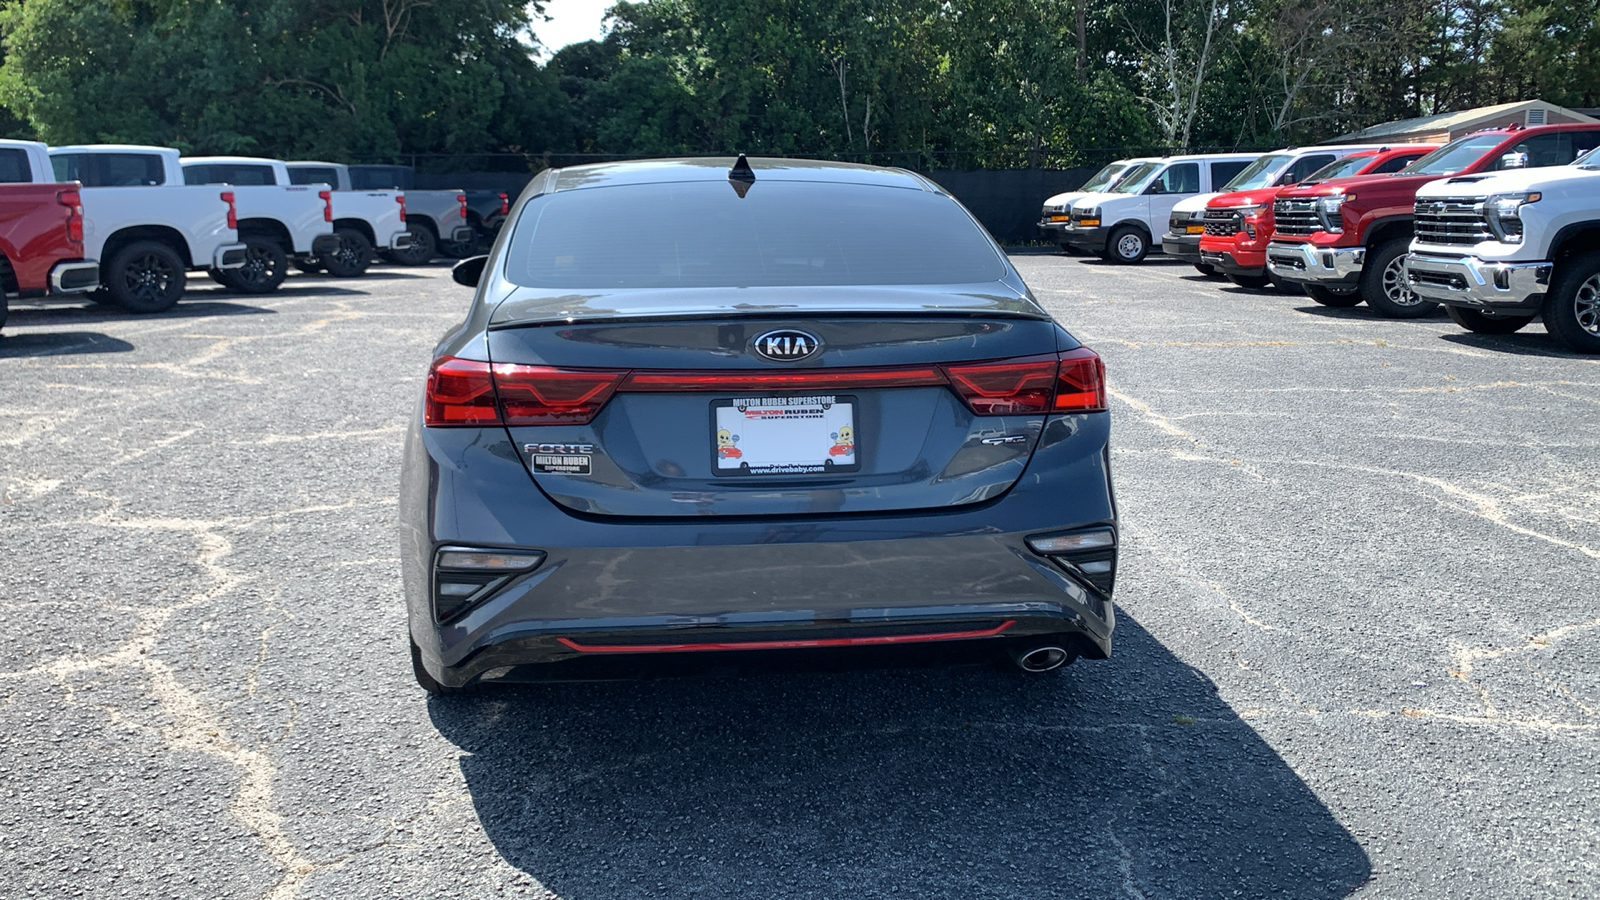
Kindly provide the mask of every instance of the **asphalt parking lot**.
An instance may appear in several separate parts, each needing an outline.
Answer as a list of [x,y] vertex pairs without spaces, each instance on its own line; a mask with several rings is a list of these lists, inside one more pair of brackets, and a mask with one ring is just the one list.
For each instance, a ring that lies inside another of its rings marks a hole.
[[395,497],[402,435],[435,342],[469,299],[444,268],[376,270],[358,281],[295,276],[278,295],[246,299],[200,285],[170,314],[137,318],[95,307],[16,304],[0,342],[0,603],[9,618],[0,677],[0,896],[237,897],[669,897],[1590,898],[1600,891],[1600,361],[1566,354],[1537,324],[1509,338],[1466,335],[1442,316],[1403,323],[1201,279],[1188,267],[1157,260],[1136,268],[1043,254],[1016,259],[1041,301],[1107,361],[1114,398],[1114,463],[1124,528],[1116,655],[1039,678],[982,669],[886,671],[521,687],[432,701],[410,680],[399,586]]

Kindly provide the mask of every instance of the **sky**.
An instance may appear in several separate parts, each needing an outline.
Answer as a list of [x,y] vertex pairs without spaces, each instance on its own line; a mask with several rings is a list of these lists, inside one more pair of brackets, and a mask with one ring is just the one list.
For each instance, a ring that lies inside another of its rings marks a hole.
[[552,20],[548,22],[534,22],[532,29],[544,49],[543,58],[547,59],[555,52],[568,44],[601,38],[602,32],[602,19],[607,9],[614,5],[615,0],[545,0],[545,12]]

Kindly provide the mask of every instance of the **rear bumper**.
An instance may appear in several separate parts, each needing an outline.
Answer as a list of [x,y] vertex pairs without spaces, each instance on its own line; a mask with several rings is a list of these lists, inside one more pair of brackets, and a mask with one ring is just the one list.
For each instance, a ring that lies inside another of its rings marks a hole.
[[381,249],[400,250],[408,249],[411,245],[412,241],[411,236],[409,231],[398,231],[389,236],[387,244]]
[[215,250],[211,268],[222,270],[240,268],[245,264],[247,257],[247,246],[241,243],[222,245]]
[[[458,686],[497,670],[589,659],[796,649],[790,642],[845,641],[854,650],[913,643],[935,648],[1054,635],[1084,656],[1109,655],[1115,614],[1110,599],[1081,576],[1028,549],[1027,536],[1116,524],[1106,447],[1107,413],[1053,419],[1026,473],[999,499],[959,508],[898,514],[813,515],[765,518],[630,519],[575,515],[557,506],[537,488],[502,431],[410,428],[402,479],[403,569],[411,635],[421,650],[424,667],[442,684]],[[433,618],[433,553],[443,544],[536,549],[548,554],[542,564],[443,625]]]
[[1366,249],[1362,247],[1340,247],[1322,248],[1310,243],[1291,243],[1274,241],[1268,246],[1266,264],[1268,271],[1281,280],[1292,283],[1318,285],[1333,288],[1353,288],[1357,286],[1364,263]]
[[318,235],[313,239],[311,247],[311,256],[331,255],[339,249],[340,244],[339,237],[335,234],[330,233]]
[[1407,281],[1415,293],[1423,299],[1456,306],[1503,310],[1538,311],[1548,290],[1553,268],[1552,262],[1504,263],[1487,262],[1475,257],[1441,257],[1414,253],[1407,256],[1404,263]]
[[454,243],[467,243],[475,241],[476,237],[476,231],[469,226],[462,225],[452,229],[449,240]]
[[52,268],[49,276],[50,292],[56,294],[68,294],[92,291],[99,286],[99,267],[97,261],[76,261],[58,263]]
[[1162,236],[1161,250],[1166,256],[1192,263],[1198,263],[1202,261],[1199,247],[1200,235],[1176,235],[1169,232]]

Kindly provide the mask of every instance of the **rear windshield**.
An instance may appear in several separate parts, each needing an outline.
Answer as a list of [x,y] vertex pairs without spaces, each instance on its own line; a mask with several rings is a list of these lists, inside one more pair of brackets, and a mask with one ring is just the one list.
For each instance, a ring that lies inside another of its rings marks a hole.
[[1464,136],[1417,160],[1403,170],[1401,174],[1446,175],[1453,174],[1467,167],[1503,142],[1506,136],[1503,132]]
[[248,186],[274,185],[276,181],[273,169],[270,165],[254,164],[221,163],[217,164],[190,164],[182,166],[186,185],[222,184]]
[[27,183],[32,181],[32,175],[26,151],[19,149],[8,149],[0,150],[0,183]]
[[298,185],[322,184],[337,185],[337,170],[331,167],[291,167],[289,171],[291,184]]
[[163,161],[160,155],[131,152],[97,152],[93,153],[63,153],[50,155],[55,177],[59,181],[80,181],[84,187],[149,186],[164,184],[165,178]]
[[409,171],[395,167],[379,166],[352,166],[349,171],[352,188],[358,190],[403,190],[410,187]]
[[741,200],[730,181],[630,185],[572,190],[534,198],[521,211],[508,251],[507,278],[523,286],[583,289],[921,284],[971,284],[999,280],[1007,268],[982,230],[956,202],[944,195],[913,189],[806,182],[756,181]]
[[1293,157],[1286,154],[1270,154],[1258,158],[1226,184],[1219,190],[1226,192],[1257,189],[1271,185],[1276,177]]

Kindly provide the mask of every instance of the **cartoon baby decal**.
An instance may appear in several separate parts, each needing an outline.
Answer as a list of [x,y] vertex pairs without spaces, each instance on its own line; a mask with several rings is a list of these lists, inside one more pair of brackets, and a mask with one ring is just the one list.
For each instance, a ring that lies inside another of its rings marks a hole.
[[719,428],[716,433],[717,445],[717,452],[720,457],[726,459],[737,459],[742,457],[742,452],[737,448],[736,444],[739,439],[739,435],[733,435],[727,428]]
[[855,446],[853,428],[848,425],[840,426],[838,431],[830,435],[835,442],[829,451],[829,456],[843,456],[853,454]]

